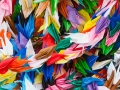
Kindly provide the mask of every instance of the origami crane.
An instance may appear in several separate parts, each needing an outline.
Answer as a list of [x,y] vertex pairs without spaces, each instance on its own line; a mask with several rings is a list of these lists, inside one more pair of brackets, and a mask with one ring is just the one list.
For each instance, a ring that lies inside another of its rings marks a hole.
[[0,25],[2,23],[3,19],[3,17],[8,15],[12,14],[12,2],[8,0],[1,0],[0,3],[0,13],[1,11],[0,18]]
[[103,85],[109,88],[111,90],[115,90],[120,83],[120,78],[119,74],[120,74],[119,70],[120,68],[120,64],[119,66],[117,70],[117,72],[114,65],[113,66],[113,62],[111,62],[108,68],[107,75],[107,80],[105,84]]

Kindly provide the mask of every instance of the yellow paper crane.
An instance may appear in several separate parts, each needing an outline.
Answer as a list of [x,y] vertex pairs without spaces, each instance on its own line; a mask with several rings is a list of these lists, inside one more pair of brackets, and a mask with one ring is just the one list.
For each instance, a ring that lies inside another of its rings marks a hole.
[[[13,71],[11,71],[11,70],[7,71],[5,74],[0,74],[0,82],[5,81],[3,84],[13,83],[15,80],[16,79],[17,72],[13,72]],[[6,80],[6,81],[5,81]]]

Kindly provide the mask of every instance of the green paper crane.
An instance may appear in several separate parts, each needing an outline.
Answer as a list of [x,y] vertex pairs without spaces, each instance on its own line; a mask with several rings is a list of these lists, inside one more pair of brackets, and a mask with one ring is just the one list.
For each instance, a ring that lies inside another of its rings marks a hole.
[[91,71],[91,70],[88,65],[86,61],[87,60],[83,60],[79,59],[78,60],[75,66],[78,72],[79,72],[85,76],[87,75],[86,71],[85,70]]
[[66,38],[66,39],[61,40],[57,45],[55,50],[58,52],[63,49],[65,49],[69,47],[72,43],[70,41],[71,39],[70,38]]
[[97,9],[95,8],[97,5],[97,0],[92,1],[88,0],[83,0],[83,2],[86,7],[84,8],[89,14],[93,14],[95,12],[93,11]]
[[68,83],[71,84],[75,87],[74,88],[73,90],[82,90],[81,86],[82,84],[82,80],[74,80],[73,78],[76,74],[75,70],[71,75],[68,76],[67,80],[71,80],[72,81]]
[[117,22],[117,24],[113,30],[112,29],[111,31],[109,26],[110,35],[111,37],[115,35],[115,33],[119,31],[120,29],[120,22]]
[[106,39],[105,37],[100,44],[100,48],[102,49],[102,54],[106,55],[109,54],[109,53],[112,49],[114,45],[114,43],[109,46],[105,45]]
[[62,19],[63,21],[63,25],[65,28],[66,32],[68,32],[71,26],[71,23],[68,21],[63,17]]
[[52,14],[53,16],[57,7],[58,1],[58,0],[50,0],[51,8]]
[[55,28],[53,23],[49,25],[51,26],[48,27],[48,31],[52,37],[53,37],[57,44],[60,40],[60,37],[56,29]]
[[14,10],[12,16],[12,20],[15,20],[15,17],[19,14],[21,9],[22,9],[20,5],[18,4],[20,3],[16,4],[15,3]]

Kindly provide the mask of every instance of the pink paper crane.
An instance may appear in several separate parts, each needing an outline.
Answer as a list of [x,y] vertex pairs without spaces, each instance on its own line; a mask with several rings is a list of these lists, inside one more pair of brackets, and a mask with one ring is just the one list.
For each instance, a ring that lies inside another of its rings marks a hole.
[[10,0],[1,0],[0,3],[0,25],[2,23],[3,19],[3,17],[8,15],[12,14],[12,1]]

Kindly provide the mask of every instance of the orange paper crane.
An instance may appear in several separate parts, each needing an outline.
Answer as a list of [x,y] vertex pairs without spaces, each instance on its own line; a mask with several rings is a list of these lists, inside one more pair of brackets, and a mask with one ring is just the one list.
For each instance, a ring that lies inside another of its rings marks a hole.
[[27,60],[24,60],[26,59],[20,60],[15,59],[9,66],[9,69],[16,72],[20,73],[30,69],[32,68],[28,66],[25,66],[23,65],[27,63],[31,61]]
[[[0,36],[3,40],[5,45],[7,45],[5,43],[4,34],[5,32],[3,28],[0,32]],[[11,33],[9,32],[7,32],[6,35],[9,40],[11,37]],[[0,47],[2,47],[2,43],[0,39]]]
[[3,60],[0,64],[0,74],[5,74],[8,70],[9,69],[16,72],[20,73],[30,69],[32,67],[26,66],[23,65],[31,61],[27,60],[17,60],[17,57],[13,57],[15,58],[10,58]]
[[35,29],[34,36],[39,34],[38,31],[39,29],[42,25],[44,21],[44,19],[39,17],[38,16],[35,20]]
[[67,0],[61,0],[58,4],[58,9],[61,14],[62,14],[66,19],[68,15],[67,8],[68,3]]

